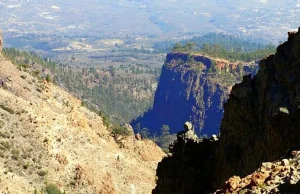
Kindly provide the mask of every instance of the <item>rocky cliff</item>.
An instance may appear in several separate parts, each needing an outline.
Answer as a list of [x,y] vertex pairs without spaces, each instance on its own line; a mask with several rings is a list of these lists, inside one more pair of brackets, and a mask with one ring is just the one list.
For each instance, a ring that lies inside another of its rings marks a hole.
[[181,130],[180,127],[185,121],[191,121],[193,124],[197,133],[210,135],[215,133],[219,133],[220,124],[223,113],[223,103],[228,99],[228,95],[231,87],[240,80],[242,74],[244,74],[255,71],[255,65],[245,64],[240,64],[239,68],[237,63],[232,63],[226,60],[210,58],[202,55],[183,53],[169,53],[166,58],[166,62],[162,68],[161,76],[159,82],[154,101],[153,108],[147,112],[141,117],[132,122],[133,127],[138,123],[143,127],[148,128],[152,133],[159,132],[162,125],[169,125],[171,132],[177,132]]
[[283,159],[277,160],[273,162],[266,162],[262,163],[260,167],[255,171],[247,176],[242,178],[238,176],[233,176],[227,180],[223,187],[215,192],[215,194],[234,193],[285,193],[296,194],[300,192],[300,173],[299,175],[300,167],[300,151],[293,150]]
[[40,193],[46,193],[45,189],[59,189],[68,193],[86,193],[90,194],[99,193],[108,194],[123,193],[150,193],[155,186],[155,171],[158,163],[165,154],[151,140],[142,140],[131,135],[117,143],[99,115],[83,107],[81,101],[77,99],[62,89],[38,76],[41,69],[37,63],[31,66],[17,67],[0,55],[0,180],[0,193],[27,194]]
[[[264,162],[273,161],[285,155],[292,149],[299,148],[300,144],[299,140],[300,132],[300,92],[300,31],[296,33],[289,33],[288,41],[279,46],[275,55],[270,56],[260,62],[260,70],[254,78],[250,76],[245,76],[242,83],[235,85],[232,89],[229,100],[225,103],[224,108],[225,111],[220,130],[221,134],[220,140],[215,142],[194,142],[185,144],[176,143],[174,146],[178,148],[173,151],[173,155],[165,159],[160,163],[157,171],[158,179],[158,185],[153,193],[201,193],[209,192],[216,188],[220,187],[228,178],[234,175],[243,177],[253,172]],[[180,189],[178,185],[183,185],[184,189]],[[196,180],[206,180],[203,183]],[[201,148],[209,146],[209,148],[203,149]],[[188,177],[189,173],[194,177]],[[168,167],[172,166],[173,171]]]

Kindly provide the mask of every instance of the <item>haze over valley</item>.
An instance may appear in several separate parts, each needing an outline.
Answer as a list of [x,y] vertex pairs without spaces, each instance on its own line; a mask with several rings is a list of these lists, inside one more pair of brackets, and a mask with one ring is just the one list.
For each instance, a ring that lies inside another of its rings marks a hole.
[[214,193],[218,194],[241,193],[300,193],[300,120],[300,0],[210,0],[67,0],[0,0],[0,193],[7,194],[150,194]]

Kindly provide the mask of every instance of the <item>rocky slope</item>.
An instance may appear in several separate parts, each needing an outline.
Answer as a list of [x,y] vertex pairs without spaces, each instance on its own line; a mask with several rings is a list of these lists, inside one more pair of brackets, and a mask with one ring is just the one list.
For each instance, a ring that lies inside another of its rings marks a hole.
[[300,173],[299,175],[300,167],[300,151],[291,151],[289,158],[284,159],[272,162],[266,162],[261,164],[260,168],[251,174],[243,178],[236,176],[231,177],[224,185],[223,188],[215,192],[215,194],[232,193],[254,193],[252,194],[261,193],[299,193],[300,189]]
[[238,82],[243,74],[251,72],[255,69],[255,65],[245,64],[241,64],[238,69],[238,63],[232,63],[226,60],[210,58],[202,55],[183,53],[169,53],[166,58],[166,62],[162,68],[162,72],[157,90],[155,94],[153,108],[132,122],[133,127],[140,122],[141,128],[148,128],[152,133],[159,132],[162,125],[169,125],[171,132],[177,132],[181,129],[179,127],[186,121],[191,121],[194,125],[197,133],[210,135],[214,133],[219,133],[220,124],[223,113],[223,104],[228,98],[229,91],[234,84]]
[[[216,141],[191,142],[186,144],[178,142],[174,146],[178,148],[173,151],[173,155],[163,160],[159,165],[157,173],[158,177],[158,185],[155,190],[156,193],[182,193],[177,191],[179,184],[185,187],[179,191],[185,191],[186,193],[207,192],[222,186],[226,179],[234,175],[243,177],[253,172],[264,162],[274,161],[285,155],[291,150],[299,147],[300,123],[299,119],[300,112],[299,108],[300,72],[300,31],[296,33],[289,33],[288,41],[279,46],[275,55],[270,56],[260,62],[261,69],[255,77],[245,76],[242,83],[235,85],[232,90],[228,101],[224,106],[225,113],[220,130],[221,134],[220,140]],[[168,166],[172,165],[175,170],[171,172]],[[202,184],[196,180],[206,180]],[[187,176],[192,173],[193,177]],[[199,163],[204,164],[198,166]]]
[[90,194],[99,193],[150,193],[155,185],[155,171],[158,163],[165,154],[151,141],[137,139],[132,135],[128,137],[118,144],[111,135],[110,131],[104,126],[101,117],[82,106],[80,101],[58,87],[34,76],[29,72],[21,71],[9,61],[3,58],[0,53],[0,164],[0,193],[23,194],[31,194],[35,191],[42,194],[47,184],[54,184],[62,191],[69,193],[86,193]]

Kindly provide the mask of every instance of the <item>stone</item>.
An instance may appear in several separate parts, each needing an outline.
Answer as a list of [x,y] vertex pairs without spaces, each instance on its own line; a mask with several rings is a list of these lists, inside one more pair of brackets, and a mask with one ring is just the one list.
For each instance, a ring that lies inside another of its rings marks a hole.
[[262,163],[262,167],[266,169],[267,170],[273,169],[275,166],[270,162],[265,162],[267,163]]
[[136,140],[141,141],[142,139],[141,135],[138,133],[135,135]]
[[299,175],[297,171],[293,171],[290,173],[290,177],[289,180],[290,184],[297,184],[299,180]]
[[218,141],[218,139],[217,135],[213,134],[210,139],[212,141]]
[[283,159],[281,164],[284,166],[286,166],[290,164],[288,159]]
[[266,173],[256,172],[252,175],[251,180],[251,185],[257,186],[262,185],[269,176],[269,173]]
[[289,114],[289,110],[285,107],[280,107],[279,109],[281,113]]
[[186,131],[182,131],[178,133],[177,132],[177,137],[178,141],[185,140],[183,141],[190,140],[196,141],[198,138],[194,131],[193,126],[190,122],[185,122],[184,125],[184,130]]
[[239,185],[241,181],[241,178],[238,176],[234,176],[230,178],[225,184],[226,191],[232,192],[236,190]]
[[193,126],[191,122],[185,122],[184,124],[184,128],[187,132],[188,131],[193,129]]

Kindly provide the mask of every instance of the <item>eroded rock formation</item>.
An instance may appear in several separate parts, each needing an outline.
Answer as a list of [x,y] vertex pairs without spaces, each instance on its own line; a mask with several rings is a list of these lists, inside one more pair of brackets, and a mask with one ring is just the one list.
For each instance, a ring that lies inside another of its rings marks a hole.
[[300,189],[300,173],[299,175],[300,167],[300,152],[293,150],[287,158],[273,162],[266,162],[261,165],[259,169],[243,178],[236,176],[231,177],[224,185],[222,189],[216,191],[215,194],[243,193],[299,193]]
[[[300,76],[300,32],[295,33],[289,33],[288,41],[279,46],[275,55],[270,56],[260,62],[261,68],[256,76],[252,80],[251,76],[245,76],[241,84],[234,85],[228,101],[224,106],[225,111],[220,130],[221,134],[220,140],[216,142],[189,143],[182,145],[178,144],[173,147],[179,148],[173,150],[173,155],[165,159],[160,163],[157,171],[158,179],[158,185],[153,193],[203,193],[208,192],[223,185],[228,178],[235,175],[243,177],[251,173],[259,167],[262,162],[274,161],[284,155],[290,150],[300,146]],[[177,185],[183,185],[182,189]]]

